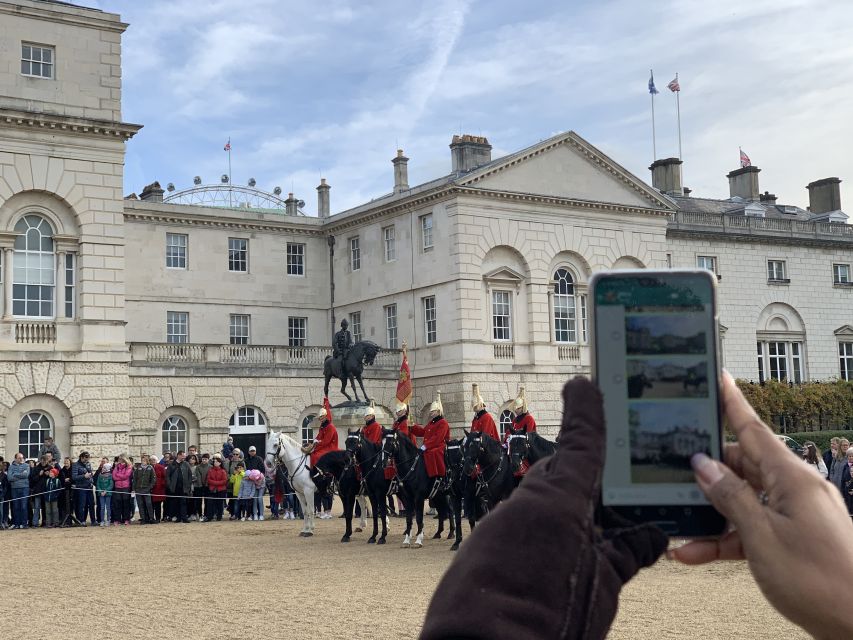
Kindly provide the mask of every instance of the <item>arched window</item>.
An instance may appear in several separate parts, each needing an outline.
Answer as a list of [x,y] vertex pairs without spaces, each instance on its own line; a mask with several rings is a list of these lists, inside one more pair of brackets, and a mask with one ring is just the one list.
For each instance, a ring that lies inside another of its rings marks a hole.
[[303,444],[313,441],[314,437],[314,430],[311,425],[316,416],[313,414],[309,414],[303,419],[301,427],[301,437]]
[[50,318],[54,317],[55,257],[54,252],[53,229],[46,219],[38,215],[31,214],[23,217],[15,226],[16,239],[14,244],[13,285],[13,315],[21,317]]
[[502,434],[506,433],[508,429],[512,427],[515,415],[512,411],[508,410],[504,410],[501,414],[499,419],[500,433]]
[[577,325],[576,302],[574,280],[570,272],[564,268],[559,268],[554,275],[554,296],[553,300],[555,341],[561,343],[577,343]]
[[186,450],[187,436],[187,425],[185,421],[182,417],[176,415],[172,415],[165,420],[162,426],[162,448],[164,453],[167,451],[176,452],[180,450]]
[[53,429],[52,422],[48,415],[41,412],[36,411],[25,414],[22,418],[19,425],[19,451],[23,454],[25,459],[33,459],[37,458],[39,449],[47,436],[53,436]]
[[238,409],[231,417],[229,424],[229,431],[232,433],[258,433],[267,431],[267,422],[262,412],[254,406],[245,406]]

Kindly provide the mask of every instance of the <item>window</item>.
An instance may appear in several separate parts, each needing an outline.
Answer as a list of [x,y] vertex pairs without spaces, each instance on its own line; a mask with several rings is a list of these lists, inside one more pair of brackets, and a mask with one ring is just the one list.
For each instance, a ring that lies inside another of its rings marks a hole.
[[167,418],[162,425],[162,453],[169,451],[174,453],[178,451],[187,449],[187,425],[184,419],[176,414]]
[[768,281],[773,282],[789,282],[786,278],[786,265],[785,261],[779,260],[768,260]]
[[578,298],[580,310],[581,324],[581,341],[585,344],[587,341],[587,332],[588,328],[587,317],[587,300],[586,295],[579,295]]
[[425,337],[427,344],[434,344],[437,340],[437,329],[436,306],[435,296],[423,297],[422,300],[423,304]]
[[422,248],[424,252],[431,251],[433,248],[433,218],[432,214],[428,214],[421,216]]
[[314,430],[312,426],[313,420],[317,417],[313,414],[309,414],[303,419],[301,427],[301,439],[304,445],[314,440]]
[[383,228],[384,254],[386,262],[392,262],[396,260],[396,247],[395,230],[394,226],[391,226]]
[[231,314],[230,319],[229,334],[230,344],[235,345],[245,345],[249,344],[250,338],[250,316],[243,314]]
[[65,263],[64,267],[65,273],[65,318],[74,318],[75,302],[75,281],[74,262],[75,256],[71,253],[67,253],[65,257]]
[[397,305],[395,304],[384,306],[386,323],[386,333],[388,348],[393,349],[398,349],[397,318]]
[[672,254],[668,253],[667,253],[665,257],[665,263],[667,268],[672,268]]
[[841,285],[851,284],[850,275],[850,264],[833,264],[833,284],[843,284]]
[[697,267],[701,269],[706,269],[716,274],[717,272],[716,257],[710,256],[697,256]]
[[167,343],[188,343],[188,312],[183,312],[167,311]]
[[53,231],[47,220],[37,215],[25,215],[15,226],[16,237],[14,245],[13,268],[13,315],[21,317],[50,318],[54,316],[54,287],[56,274],[54,252]]
[[361,311],[357,312],[353,312],[349,314],[350,324],[352,332],[354,342],[358,342],[362,340],[361,315]]
[[840,370],[842,380],[853,381],[853,342],[843,342],[839,344]]
[[230,272],[248,272],[248,240],[240,238],[229,238],[229,243],[228,266]]
[[41,412],[36,411],[25,414],[22,418],[19,424],[18,451],[23,454],[25,459],[37,459],[39,449],[43,442],[45,437],[53,435],[52,425],[49,417],[45,414]]
[[511,340],[511,293],[507,291],[492,291],[492,309],[493,339],[497,341],[507,341]]
[[567,269],[561,267],[554,275],[554,322],[555,340],[559,343],[577,343],[576,310],[576,304],[573,277]]
[[26,43],[22,43],[21,66],[21,71],[22,75],[49,79],[53,78],[54,64],[54,48]]
[[360,269],[360,253],[359,238],[355,237],[350,239],[350,262],[352,271],[356,271]]
[[499,423],[500,433],[507,433],[512,426],[514,422],[515,415],[512,411],[508,410],[504,410],[501,414],[499,419]]
[[166,242],[166,264],[167,268],[180,269],[187,269],[187,254],[188,236],[184,234],[179,234],[167,233]]
[[262,412],[255,407],[249,406],[245,406],[239,408],[231,417],[229,423],[229,433],[253,433],[266,432],[267,428],[266,420]]
[[305,245],[297,243],[287,243],[287,275],[292,276],[305,276]]
[[802,343],[797,341],[792,342],[771,340],[758,342],[757,346],[759,381],[762,382],[767,379],[797,383],[803,382],[805,378],[804,373]]
[[304,347],[307,343],[307,318],[303,317],[288,317],[288,334],[289,346],[296,347]]

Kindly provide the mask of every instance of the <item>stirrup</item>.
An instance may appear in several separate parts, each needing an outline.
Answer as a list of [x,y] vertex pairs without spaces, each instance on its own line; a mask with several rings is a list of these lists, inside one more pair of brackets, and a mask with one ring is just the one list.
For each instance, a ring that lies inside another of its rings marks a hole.
[[442,477],[436,477],[432,488],[428,497],[428,499],[432,499],[441,487],[442,483]]
[[396,476],[391,480],[387,493],[386,491],[386,498],[397,494],[399,490],[399,482]]

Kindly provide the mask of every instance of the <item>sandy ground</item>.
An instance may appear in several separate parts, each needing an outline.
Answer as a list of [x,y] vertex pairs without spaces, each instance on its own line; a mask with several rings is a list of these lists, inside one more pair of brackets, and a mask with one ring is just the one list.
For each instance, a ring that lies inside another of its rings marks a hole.
[[[4,637],[26,637],[35,624],[49,624],[51,637],[150,638],[312,638],[416,638],[433,588],[451,560],[450,542],[428,540],[423,550],[401,550],[402,520],[392,519],[389,543],[383,547],[364,544],[367,534],[355,534],[351,543],[341,545],[342,520],[317,521],[317,533],[311,540],[297,537],[301,522],[285,521],[201,523],[78,529],[0,532],[0,572],[4,577],[0,630],[20,629],[25,634]],[[761,637],[793,639],[808,637],[780,617],[762,598],[743,563],[689,569],[664,560],[635,579],[623,592],[620,611],[609,638],[615,639],[701,638],[742,639]],[[435,533],[436,520],[426,525],[427,534]]]

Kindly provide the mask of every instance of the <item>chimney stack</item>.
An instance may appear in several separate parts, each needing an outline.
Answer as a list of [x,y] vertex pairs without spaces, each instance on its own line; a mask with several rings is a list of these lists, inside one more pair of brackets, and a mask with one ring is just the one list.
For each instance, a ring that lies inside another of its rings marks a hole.
[[394,193],[400,193],[409,189],[407,165],[409,158],[405,157],[402,149],[398,149],[396,157],[392,159],[392,163],[394,166]]
[[464,173],[470,171],[491,161],[491,152],[492,148],[488,141],[485,137],[465,134],[461,136],[457,135],[453,136],[450,146],[452,157],[452,171],[455,173]]
[[682,160],[672,157],[663,159],[657,160],[651,164],[649,168],[652,173],[652,179],[653,187],[665,195],[676,196],[680,196],[684,195],[682,184],[681,170]]
[[769,205],[775,205],[778,197],[774,194],[768,192],[770,191],[765,191],[762,195],[761,193],[759,198],[761,203],[765,203]]
[[163,202],[163,196],[164,192],[159,183],[156,181],[144,187],[139,197],[141,200],[151,202]]
[[840,179],[836,177],[831,177],[811,182],[807,186],[809,193],[809,210],[811,213],[818,214],[841,210],[840,191]]
[[316,188],[318,193],[318,218],[328,218],[330,215],[330,191],[331,187],[327,183],[325,178],[321,178],[320,185]]
[[730,188],[730,197],[739,197],[748,201],[758,201],[760,194],[759,189],[758,174],[760,171],[759,167],[749,165],[730,172],[727,176]]
[[294,216],[298,215],[298,205],[297,207],[298,200],[294,197],[293,193],[289,193],[288,197],[285,201],[285,211],[286,215]]

